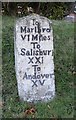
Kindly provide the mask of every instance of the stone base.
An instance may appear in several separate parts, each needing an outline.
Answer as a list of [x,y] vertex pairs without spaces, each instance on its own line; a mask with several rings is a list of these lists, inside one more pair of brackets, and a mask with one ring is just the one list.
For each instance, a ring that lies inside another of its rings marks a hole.
[[20,96],[20,100],[23,101],[36,103],[39,102],[47,102],[52,100],[53,98],[54,100],[55,95],[54,91],[50,97],[49,95],[38,98],[40,96],[36,97],[38,96],[35,96],[31,98],[25,98],[27,97],[21,98]]

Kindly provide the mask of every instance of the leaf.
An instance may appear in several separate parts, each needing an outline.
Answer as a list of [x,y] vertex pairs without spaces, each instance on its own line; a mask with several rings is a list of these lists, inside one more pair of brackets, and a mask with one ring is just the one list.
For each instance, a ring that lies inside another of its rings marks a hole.
[[46,106],[50,109],[51,108],[50,105]]
[[32,115],[36,112],[35,108],[30,108],[32,109],[28,109],[24,112],[26,117],[28,115]]
[[73,75],[76,75],[76,71],[73,71]]
[[3,102],[0,102],[0,107],[3,107]]

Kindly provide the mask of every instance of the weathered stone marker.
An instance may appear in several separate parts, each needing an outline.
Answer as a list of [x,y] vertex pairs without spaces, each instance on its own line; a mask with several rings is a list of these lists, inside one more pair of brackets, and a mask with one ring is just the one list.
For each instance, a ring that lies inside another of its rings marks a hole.
[[15,32],[15,64],[16,74],[18,85],[18,90],[20,98],[21,99],[22,99],[25,101],[31,102],[34,101],[45,101],[49,100],[53,98],[55,94],[55,90],[54,75],[54,70],[53,53],[53,32],[50,20],[44,17],[40,16],[36,14],[32,15],[30,15],[19,19],[16,23]]

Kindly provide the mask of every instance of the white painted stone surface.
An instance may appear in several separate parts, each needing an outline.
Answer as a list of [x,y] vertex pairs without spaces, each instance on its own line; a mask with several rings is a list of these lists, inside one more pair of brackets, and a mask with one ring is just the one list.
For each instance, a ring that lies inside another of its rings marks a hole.
[[20,20],[17,20],[15,30],[15,42],[14,40],[15,46],[14,45],[15,51],[15,63],[16,75],[18,86],[18,92],[21,100],[31,102],[33,101],[35,102],[38,101],[47,101],[51,99],[55,96],[55,90],[54,69],[53,52],[53,32],[50,20],[44,17],[35,14],[24,17],[18,19]]

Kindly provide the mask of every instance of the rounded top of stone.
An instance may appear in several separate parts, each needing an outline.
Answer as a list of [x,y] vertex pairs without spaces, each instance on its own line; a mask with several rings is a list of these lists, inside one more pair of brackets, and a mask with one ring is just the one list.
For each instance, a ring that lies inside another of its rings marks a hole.
[[46,17],[38,15],[38,14],[33,13],[31,14],[20,18],[15,22],[18,23],[21,21],[34,19],[41,20],[39,19],[45,20],[51,24],[52,24],[52,21]]

